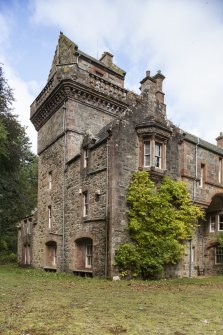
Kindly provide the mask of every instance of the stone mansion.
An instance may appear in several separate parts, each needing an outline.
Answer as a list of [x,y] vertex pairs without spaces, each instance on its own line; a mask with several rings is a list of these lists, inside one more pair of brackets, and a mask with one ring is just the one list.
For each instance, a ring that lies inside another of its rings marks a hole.
[[158,181],[165,175],[186,182],[194,203],[205,209],[207,219],[201,223],[191,241],[186,241],[186,248],[184,260],[169,270],[171,276],[196,276],[200,274],[215,274],[223,271],[223,248],[217,243],[216,236],[217,232],[223,232],[223,133],[217,139],[217,145],[211,144],[180,129],[167,119],[162,84],[165,77],[159,70],[154,76],[148,70],[141,82],[140,94],[133,93],[124,87],[125,72],[113,63],[113,55],[106,51],[99,60],[82,52],[75,43],[60,32],[58,43],[47,83],[31,106],[31,120],[38,133],[39,174],[38,179],[38,212],[22,220],[18,232],[18,260],[21,265],[29,265],[51,271],[66,271],[85,276],[111,277],[118,273],[114,260],[115,253],[121,243],[129,242],[126,196],[128,186],[133,172],[139,170],[149,171],[153,180]]

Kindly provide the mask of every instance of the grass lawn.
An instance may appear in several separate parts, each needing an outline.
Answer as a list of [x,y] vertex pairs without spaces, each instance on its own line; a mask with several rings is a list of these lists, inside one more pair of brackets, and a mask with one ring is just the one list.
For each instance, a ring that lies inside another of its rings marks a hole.
[[155,334],[187,335],[212,334],[223,334],[223,276],[194,279],[166,280],[145,282],[135,281],[119,281],[113,282],[100,279],[90,279],[78,278],[68,274],[46,273],[41,271],[29,269],[21,269],[14,266],[0,266],[0,335],[79,335],[132,334],[148,335]]

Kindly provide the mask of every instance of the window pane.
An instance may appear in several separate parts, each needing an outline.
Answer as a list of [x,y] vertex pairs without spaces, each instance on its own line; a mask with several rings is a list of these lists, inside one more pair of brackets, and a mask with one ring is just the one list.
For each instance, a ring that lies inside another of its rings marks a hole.
[[155,156],[161,157],[161,145],[157,143],[155,145]]
[[161,151],[162,145],[158,143],[155,143],[155,167],[161,168]]
[[144,151],[146,155],[149,154],[150,154],[150,142],[145,142],[144,145]]
[[223,230],[223,215],[221,215],[223,214],[219,215],[219,230]]
[[86,265],[84,266],[88,267],[91,267],[92,265],[92,244],[87,244],[86,249]]
[[210,232],[214,232],[215,230],[215,216],[211,216],[210,219]]
[[150,142],[144,142],[144,166],[150,166]]
[[216,246],[216,263],[223,263],[223,247],[218,246],[217,248]]

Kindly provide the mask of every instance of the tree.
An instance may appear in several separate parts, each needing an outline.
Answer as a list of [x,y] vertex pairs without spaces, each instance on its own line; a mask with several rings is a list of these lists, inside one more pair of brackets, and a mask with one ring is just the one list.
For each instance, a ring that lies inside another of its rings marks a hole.
[[129,205],[129,229],[132,242],[121,245],[116,254],[116,261],[121,271],[123,271],[133,276],[142,276],[144,279],[159,276],[163,273],[165,266],[169,264],[175,264],[181,260],[184,253],[185,246],[184,242],[190,238],[193,234],[197,225],[197,220],[203,217],[203,211],[192,203],[190,196],[185,183],[174,180],[168,177],[164,177],[161,183],[156,186],[150,179],[148,172],[142,171],[137,171],[133,176],[128,191],[127,201]]
[[4,76],[2,68],[0,65],[0,251],[9,249],[16,252],[16,225],[24,216],[29,215],[36,206],[37,200],[37,157],[30,151],[30,144],[25,132],[25,128],[21,126],[13,112],[12,106],[14,101],[12,89],[9,86]]

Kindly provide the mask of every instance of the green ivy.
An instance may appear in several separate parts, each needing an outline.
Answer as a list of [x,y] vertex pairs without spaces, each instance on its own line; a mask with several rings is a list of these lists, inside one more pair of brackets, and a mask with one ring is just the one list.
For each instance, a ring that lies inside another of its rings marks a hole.
[[150,178],[148,172],[143,171],[139,171],[134,173],[128,189],[127,201],[129,206],[129,229],[132,243],[123,244],[117,251],[115,260],[120,270],[126,274],[134,276],[140,276],[145,279],[148,278],[161,276],[166,265],[178,263],[182,258],[185,250],[184,241],[188,240],[194,233],[199,218],[204,218],[203,210],[193,204],[185,183],[174,180],[168,177],[164,177],[161,183],[157,187]]

